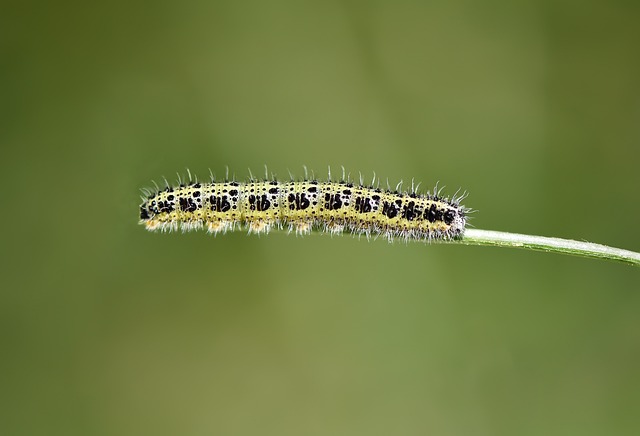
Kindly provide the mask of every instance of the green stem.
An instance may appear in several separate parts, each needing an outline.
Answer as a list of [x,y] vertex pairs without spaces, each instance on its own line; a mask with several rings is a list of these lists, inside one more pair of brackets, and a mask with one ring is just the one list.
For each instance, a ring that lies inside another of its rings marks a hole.
[[466,245],[474,245],[507,247],[524,248],[543,251],[560,253],[592,258],[605,259],[623,262],[636,266],[640,266],[640,253],[630,251],[593,243],[563,239],[493,231],[474,229],[466,229],[462,238],[459,242]]

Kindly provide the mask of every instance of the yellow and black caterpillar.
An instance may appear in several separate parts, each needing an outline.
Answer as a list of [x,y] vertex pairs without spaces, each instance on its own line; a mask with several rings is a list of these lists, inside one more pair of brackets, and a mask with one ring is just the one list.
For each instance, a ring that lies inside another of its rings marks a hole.
[[215,234],[245,226],[250,233],[266,233],[272,228],[287,228],[303,234],[315,229],[337,233],[347,231],[358,234],[373,235],[382,235],[391,240],[395,238],[412,239],[450,239],[460,237],[465,230],[467,209],[459,204],[462,197],[442,198],[438,190],[422,195],[415,192],[400,192],[354,184],[347,181],[338,182],[311,180],[285,182],[274,180],[239,182],[234,181],[214,182],[208,183],[190,182],[149,192],[140,207],[140,224],[144,224],[147,229],[164,231],[205,229]]

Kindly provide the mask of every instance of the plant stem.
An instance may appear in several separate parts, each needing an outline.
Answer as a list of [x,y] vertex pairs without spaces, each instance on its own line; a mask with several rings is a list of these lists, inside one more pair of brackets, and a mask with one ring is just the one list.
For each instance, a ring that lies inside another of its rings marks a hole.
[[508,247],[523,248],[543,251],[560,253],[592,258],[605,259],[623,262],[636,266],[640,266],[640,253],[630,251],[593,243],[556,238],[493,231],[474,229],[466,229],[463,236],[458,242],[467,245],[475,245]]

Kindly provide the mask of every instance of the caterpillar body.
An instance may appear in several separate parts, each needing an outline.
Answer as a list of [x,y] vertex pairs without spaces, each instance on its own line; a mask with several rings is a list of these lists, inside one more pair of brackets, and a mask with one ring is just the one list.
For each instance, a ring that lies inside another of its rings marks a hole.
[[273,228],[285,228],[303,235],[314,229],[335,233],[348,232],[370,236],[382,235],[388,239],[453,239],[462,236],[465,228],[467,209],[459,203],[465,196],[442,197],[437,187],[432,193],[419,194],[413,189],[409,192],[383,190],[378,187],[354,184],[347,180],[337,182],[331,181],[305,180],[299,181],[253,180],[243,183],[232,181],[214,182],[213,177],[210,183],[201,183],[197,181],[180,182],[178,186],[170,186],[147,193],[140,207],[140,221],[150,231],[184,231],[204,229],[215,234],[244,227],[251,233],[266,233]]

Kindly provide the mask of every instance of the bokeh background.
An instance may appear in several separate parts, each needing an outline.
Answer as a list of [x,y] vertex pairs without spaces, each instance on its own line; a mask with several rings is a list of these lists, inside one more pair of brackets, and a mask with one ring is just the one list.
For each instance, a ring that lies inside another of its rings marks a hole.
[[468,190],[474,227],[581,239],[639,251],[640,63],[640,3],[628,1],[342,1],[24,2],[7,0],[0,12],[0,164],[3,189],[0,300],[0,433],[4,435],[389,435],[591,435],[640,433],[640,273],[623,264],[518,250],[362,240],[318,234],[303,238],[281,233],[258,237],[239,232],[216,238],[203,234],[150,234],[137,224],[139,189],[187,168],[203,177],[229,169],[241,180],[267,166],[280,177],[302,174],[303,164],[324,176],[328,165],[370,178],[374,172],[394,184],[402,179]]

